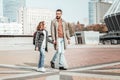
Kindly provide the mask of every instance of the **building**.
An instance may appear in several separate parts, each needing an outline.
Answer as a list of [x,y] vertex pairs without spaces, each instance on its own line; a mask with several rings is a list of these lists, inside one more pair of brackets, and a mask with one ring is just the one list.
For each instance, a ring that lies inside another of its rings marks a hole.
[[30,35],[32,35],[36,30],[36,28],[40,21],[45,21],[46,25],[45,24],[47,31],[48,29],[49,34],[50,32],[50,27],[51,21],[55,16],[55,12],[48,9],[43,9],[29,8],[22,8],[19,10],[18,19],[18,23],[21,23],[23,28],[23,34]]
[[98,45],[99,43],[99,34],[100,36],[99,32],[95,31],[77,31],[79,32],[75,32],[75,40],[76,44],[94,44]]
[[0,35],[22,35],[23,34],[22,29],[22,25],[17,23],[0,23]]
[[104,20],[107,26],[109,31],[112,32],[119,32],[120,34],[120,1],[119,0],[115,0],[109,9],[104,16]]
[[2,0],[0,0],[0,16],[3,16],[2,11],[3,13],[2,4]]
[[114,0],[99,0],[102,2],[113,3]]
[[120,0],[114,0],[114,1],[109,9],[105,14],[104,17],[104,21],[107,26],[108,30],[108,33],[105,35],[101,36],[101,41],[105,44],[109,42],[109,44],[120,44]]
[[107,11],[110,7],[111,5],[111,3],[100,1],[102,0],[95,1],[97,0],[91,0],[89,3],[89,24],[98,24],[103,22],[103,17]]
[[26,5],[26,0],[3,0],[3,15],[4,17],[8,17],[10,23],[11,22],[16,22],[17,21],[17,17],[19,8],[27,6]]
[[8,23],[8,18],[6,17],[0,16],[0,23]]

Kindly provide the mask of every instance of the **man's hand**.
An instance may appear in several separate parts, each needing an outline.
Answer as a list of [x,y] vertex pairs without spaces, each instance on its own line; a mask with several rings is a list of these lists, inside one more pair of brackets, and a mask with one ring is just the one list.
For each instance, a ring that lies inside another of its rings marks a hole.
[[70,44],[70,40],[68,40],[68,44]]
[[38,47],[36,47],[35,51],[38,51]]
[[53,44],[57,44],[55,40],[54,39]]

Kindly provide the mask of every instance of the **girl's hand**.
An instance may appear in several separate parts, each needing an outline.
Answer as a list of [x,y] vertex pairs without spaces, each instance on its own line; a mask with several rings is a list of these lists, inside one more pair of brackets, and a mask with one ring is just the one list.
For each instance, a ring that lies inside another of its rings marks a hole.
[[53,41],[53,44],[57,44],[57,42],[55,41]]
[[35,51],[38,51],[38,47],[36,47]]

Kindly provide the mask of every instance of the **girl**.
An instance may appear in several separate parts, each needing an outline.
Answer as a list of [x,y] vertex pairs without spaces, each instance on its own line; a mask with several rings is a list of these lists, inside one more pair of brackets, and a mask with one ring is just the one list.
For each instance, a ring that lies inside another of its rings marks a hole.
[[45,55],[45,51],[49,51],[48,50],[47,46],[48,47],[47,45],[48,41],[52,43],[51,39],[50,41],[48,37],[48,33],[45,29],[45,26],[44,21],[41,21],[37,27],[37,31],[35,39],[35,50],[40,52],[40,57],[38,65],[38,67],[37,71],[45,72],[46,71],[44,67],[44,61]]

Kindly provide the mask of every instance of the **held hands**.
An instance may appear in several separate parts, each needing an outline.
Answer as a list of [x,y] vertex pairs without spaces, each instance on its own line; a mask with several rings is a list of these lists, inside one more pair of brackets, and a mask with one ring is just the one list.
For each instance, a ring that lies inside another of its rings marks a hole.
[[68,40],[68,44],[70,44],[70,40]]
[[37,48],[36,46],[35,51],[38,51],[38,47]]
[[53,44],[57,44],[57,43],[54,39]]

